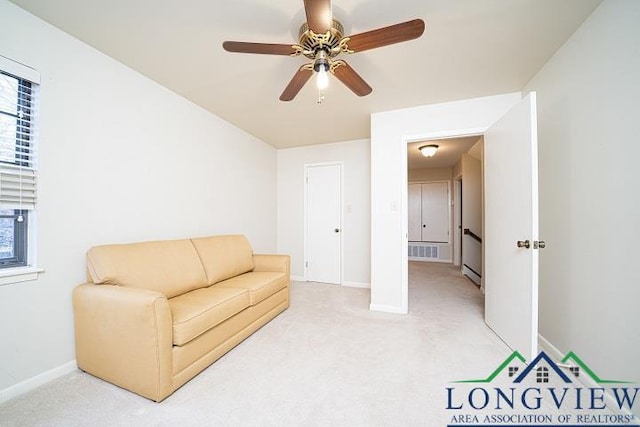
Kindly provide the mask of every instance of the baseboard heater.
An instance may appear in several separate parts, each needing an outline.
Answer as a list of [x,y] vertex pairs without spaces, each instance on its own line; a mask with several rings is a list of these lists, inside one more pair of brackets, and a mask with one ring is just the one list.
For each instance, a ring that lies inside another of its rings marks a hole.
[[481,286],[481,275],[466,264],[463,264],[462,273],[478,286]]

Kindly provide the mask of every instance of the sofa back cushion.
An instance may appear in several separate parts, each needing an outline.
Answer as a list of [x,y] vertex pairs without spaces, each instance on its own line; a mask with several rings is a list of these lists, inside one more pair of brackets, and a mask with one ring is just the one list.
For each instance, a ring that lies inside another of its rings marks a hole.
[[241,235],[224,235],[191,239],[199,255],[207,277],[208,283],[211,285],[249,271],[253,270],[254,266],[253,259],[253,251],[246,237]]
[[207,279],[198,254],[189,239],[97,246],[90,249],[87,254],[88,273],[92,281],[97,284],[111,284],[149,289],[159,292],[170,298],[192,290],[208,286]]

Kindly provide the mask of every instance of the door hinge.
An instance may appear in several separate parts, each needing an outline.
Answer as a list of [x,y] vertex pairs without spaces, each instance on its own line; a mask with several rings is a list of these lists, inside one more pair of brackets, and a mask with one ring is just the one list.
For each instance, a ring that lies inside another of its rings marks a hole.
[[309,268],[308,267],[309,265],[308,261],[305,261],[305,267]]

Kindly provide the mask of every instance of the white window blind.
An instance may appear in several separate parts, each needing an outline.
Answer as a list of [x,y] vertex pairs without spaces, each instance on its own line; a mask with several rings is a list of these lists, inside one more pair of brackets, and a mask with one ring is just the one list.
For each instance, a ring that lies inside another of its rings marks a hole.
[[34,102],[36,83],[9,73],[5,71],[0,71],[0,209],[12,209],[31,210],[35,208],[36,202],[36,160],[34,142]]

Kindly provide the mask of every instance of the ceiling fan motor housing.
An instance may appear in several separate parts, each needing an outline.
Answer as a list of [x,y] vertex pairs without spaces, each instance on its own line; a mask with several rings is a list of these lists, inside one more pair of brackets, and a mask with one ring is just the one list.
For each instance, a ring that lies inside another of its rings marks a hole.
[[[299,35],[299,44],[303,49],[301,53],[309,59],[317,60],[321,51],[325,51],[325,64],[329,64],[326,58],[331,58],[337,56],[342,50],[341,44],[344,34],[344,29],[342,25],[339,21],[332,19],[331,29],[323,34],[317,34],[310,30],[308,24],[304,23],[300,28]],[[314,62],[314,68],[317,72],[316,66]]]

